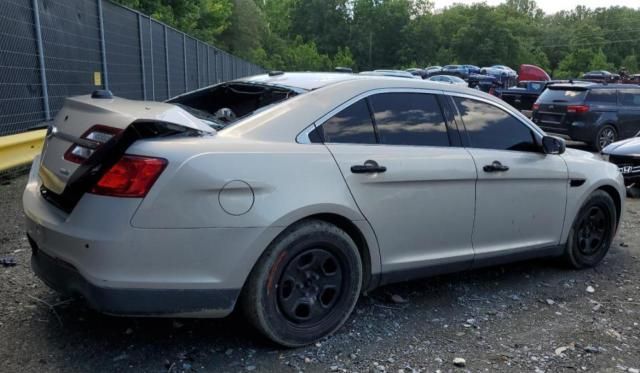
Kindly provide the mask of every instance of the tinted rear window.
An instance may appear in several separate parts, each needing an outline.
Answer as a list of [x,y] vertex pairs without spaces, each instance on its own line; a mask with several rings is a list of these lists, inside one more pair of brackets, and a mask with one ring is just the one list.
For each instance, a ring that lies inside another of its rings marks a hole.
[[360,100],[340,112],[328,120],[322,125],[324,141],[330,143],[357,143],[372,144],[376,143],[375,133],[371,116],[368,106],[365,100]]
[[543,103],[579,103],[583,102],[587,93],[587,90],[563,89],[554,89],[548,88],[543,92],[538,101],[538,102]]
[[588,92],[587,101],[590,102],[597,103],[616,104],[617,100],[617,95],[615,89],[594,89]]
[[443,146],[449,146],[449,140],[445,123],[439,104],[435,96],[431,94],[413,93],[384,93],[371,96],[370,101],[374,112],[374,116],[380,138],[380,143],[391,145]]
[[619,91],[620,103],[621,105],[630,106],[640,106],[640,90],[628,89],[624,89]]

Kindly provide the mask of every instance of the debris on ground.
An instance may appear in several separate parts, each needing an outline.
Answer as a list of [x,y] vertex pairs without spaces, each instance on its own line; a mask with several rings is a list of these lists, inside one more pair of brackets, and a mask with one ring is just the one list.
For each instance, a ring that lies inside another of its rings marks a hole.
[[17,265],[17,263],[14,257],[7,256],[5,257],[1,257],[0,260],[0,265],[1,265],[5,267],[12,267]]
[[344,326],[332,335],[309,346],[293,349],[281,348],[269,342],[251,327],[242,313],[236,312],[224,319],[171,319],[111,317],[91,310],[84,301],[71,299],[50,289],[34,275],[28,263],[31,250],[25,236],[20,196],[26,181],[24,177],[0,189],[0,257],[13,257],[19,266],[7,269],[0,268],[0,359],[3,372],[37,373],[45,371],[135,371],[177,373],[199,371],[248,372],[429,372],[614,372],[640,373],[640,355],[637,347],[640,340],[640,227],[640,199],[627,199],[618,235],[604,261],[593,270],[567,270],[548,260],[528,261],[385,286],[362,297]]
[[466,360],[463,358],[457,357],[453,359],[453,364],[458,367],[465,367],[466,365]]

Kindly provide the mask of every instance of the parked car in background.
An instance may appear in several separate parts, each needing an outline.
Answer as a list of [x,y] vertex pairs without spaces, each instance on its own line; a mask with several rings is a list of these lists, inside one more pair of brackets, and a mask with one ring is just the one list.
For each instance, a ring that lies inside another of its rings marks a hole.
[[427,75],[427,76],[431,76],[435,74],[440,73],[442,70],[442,66],[430,66],[423,69],[426,71]]
[[427,73],[424,69],[416,68],[408,68],[410,69],[405,70],[413,75],[418,76],[423,79],[425,79],[428,77]]
[[469,74],[469,70],[463,65],[447,65],[442,68],[440,74],[457,76],[463,79],[464,79],[468,78]]
[[481,68],[481,74],[492,75],[498,77],[504,77],[512,79],[517,79],[518,75],[516,71],[507,66],[503,65],[494,65],[490,67],[485,67]]
[[440,83],[458,85],[468,87],[468,83],[464,80],[456,76],[450,75],[436,75],[427,79],[428,81]]
[[468,84],[470,88],[476,88],[484,92],[489,93],[493,93],[495,89],[499,87],[499,80],[495,76],[482,74],[470,74],[467,80]]
[[464,64],[466,65],[462,65],[463,67],[467,69],[467,74],[480,74],[481,72],[481,70],[479,66]]
[[481,74],[491,75],[496,78],[496,83],[498,87],[504,88],[516,85],[518,80],[518,74],[512,69],[507,66],[503,65],[494,65],[490,67],[483,67],[481,70]]
[[591,71],[583,74],[580,80],[589,81],[599,83],[612,83],[620,81],[620,75],[612,73],[608,71],[602,70],[597,71]]
[[536,101],[545,88],[547,83],[546,81],[520,81],[516,86],[504,89],[496,89],[495,95],[515,108],[519,110],[531,110]]
[[535,257],[560,257],[574,268],[594,267],[607,255],[624,209],[624,183],[617,167],[585,151],[566,149],[563,139],[547,135],[516,110],[493,96],[461,87],[417,80],[338,73],[279,73],[222,83],[178,96],[164,103],[135,101],[112,97],[105,93],[69,98],[52,123],[41,153],[34,161],[23,196],[27,236],[32,249],[32,268],[45,283],[63,293],[82,296],[96,310],[115,315],[181,317],[225,317],[238,308],[247,320],[274,342],[292,347],[313,343],[339,329],[348,319],[361,293],[389,283]]
[[619,141],[609,145],[602,150],[602,155],[604,159],[617,165],[624,179],[625,186],[627,187],[627,196],[634,198],[640,198],[640,137],[636,136],[625,140]]
[[589,82],[569,82],[549,85],[534,104],[532,120],[547,132],[563,135],[573,140],[585,142],[599,151],[615,141],[635,136],[640,130],[640,87],[633,87],[621,84],[604,84]]
[[359,75],[380,76],[397,77],[415,79],[421,79],[420,77],[413,74],[409,72],[401,70],[380,69],[372,71],[364,71],[359,73]]

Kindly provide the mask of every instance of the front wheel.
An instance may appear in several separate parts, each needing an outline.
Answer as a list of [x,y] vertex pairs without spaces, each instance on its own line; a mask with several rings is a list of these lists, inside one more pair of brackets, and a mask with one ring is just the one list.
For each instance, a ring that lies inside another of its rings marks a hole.
[[603,191],[599,190],[591,194],[579,211],[576,217],[570,232],[567,243],[564,256],[565,261],[573,268],[586,268],[596,266],[604,257],[607,253],[612,242],[616,227],[617,217],[616,209],[613,200],[610,195]]
[[310,220],[298,223],[289,228],[274,241],[262,256],[249,277],[241,299],[243,311],[252,324],[272,341],[287,347],[297,347],[309,344],[336,331],[344,324],[355,306],[361,290],[363,271],[357,246],[348,234],[333,225],[323,221]]

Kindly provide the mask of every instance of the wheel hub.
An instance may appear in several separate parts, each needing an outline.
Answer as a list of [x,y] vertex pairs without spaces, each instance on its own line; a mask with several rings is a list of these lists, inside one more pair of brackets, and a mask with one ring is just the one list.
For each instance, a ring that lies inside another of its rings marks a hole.
[[343,284],[343,276],[342,269],[336,256],[325,248],[313,248],[300,253],[289,262],[285,267],[278,285],[278,294],[277,299],[279,308],[287,319],[298,324],[315,323],[321,320],[331,312],[341,295]]
[[577,243],[580,253],[586,256],[595,255],[606,243],[606,239],[608,235],[607,216],[602,208],[598,206],[592,206],[589,210],[581,219],[578,225]]

